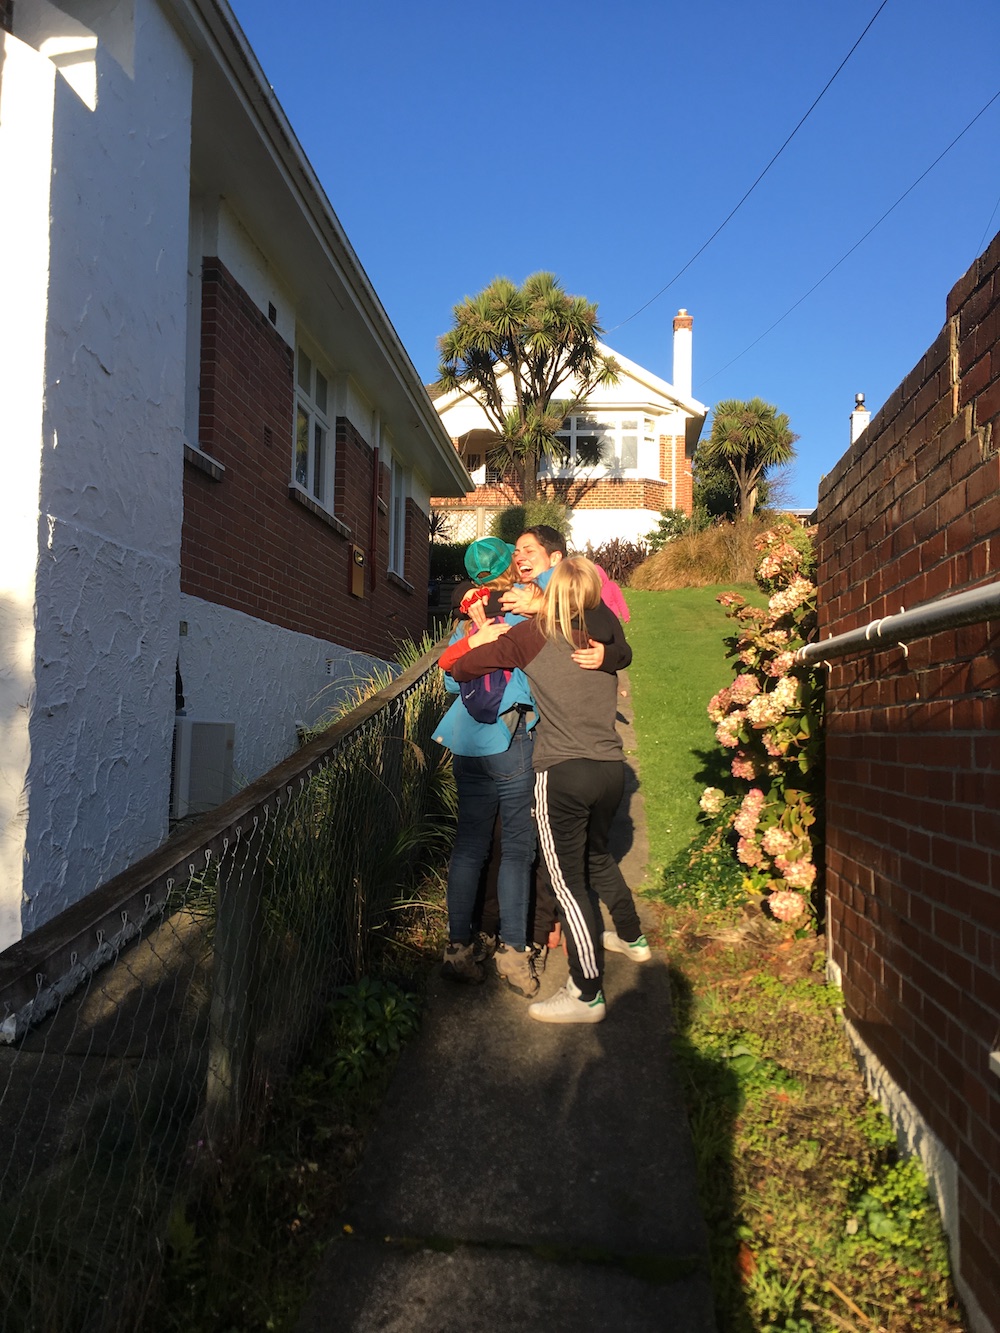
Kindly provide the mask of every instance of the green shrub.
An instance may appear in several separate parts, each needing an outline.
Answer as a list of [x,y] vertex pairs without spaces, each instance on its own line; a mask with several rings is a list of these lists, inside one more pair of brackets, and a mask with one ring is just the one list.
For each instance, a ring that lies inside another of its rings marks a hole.
[[651,552],[658,551],[668,542],[687,533],[692,527],[692,518],[682,509],[671,508],[660,512],[657,528],[647,534],[644,540]]
[[742,904],[747,898],[746,872],[736,859],[730,825],[737,806],[736,800],[729,800],[718,814],[708,819],[703,829],[690,845],[676,854],[664,868],[661,885],[655,890],[655,896],[673,907],[695,907],[705,911],[723,910]]
[[467,578],[467,573],[464,562],[464,556],[469,543],[431,542],[430,547],[429,573],[430,579]]
[[531,527],[543,524],[554,528],[566,538],[568,534],[572,516],[566,505],[552,501],[536,500],[508,507],[494,516],[490,526],[490,535],[499,537],[514,545],[520,534]]

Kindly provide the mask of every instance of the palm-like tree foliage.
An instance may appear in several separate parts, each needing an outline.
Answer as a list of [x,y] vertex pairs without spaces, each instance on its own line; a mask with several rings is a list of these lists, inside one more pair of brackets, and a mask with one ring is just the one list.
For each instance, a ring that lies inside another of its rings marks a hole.
[[[515,471],[524,500],[534,500],[539,460],[560,453],[556,434],[565,418],[582,410],[593,388],[618,381],[618,364],[599,350],[600,329],[596,304],[566,293],[552,274],[541,272],[528,277],[521,287],[500,276],[481,292],[454,307],[455,326],[439,340],[440,360],[437,388],[444,392],[458,389],[475,399],[485,411],[497,438],[491,461]],[[557,392],[572,384],[573,396],[557,400]]]
[[758,486],[769,470],[789,463],[795,456],[794,443],[799,437],[790,429],[788,416],[757,396],[748,401],[722,400],[714,406],[711,434],[704,448],[705,460],[711,464],[725,463],[732,472],[738,492],[740,518],[750,518],[754,511]]

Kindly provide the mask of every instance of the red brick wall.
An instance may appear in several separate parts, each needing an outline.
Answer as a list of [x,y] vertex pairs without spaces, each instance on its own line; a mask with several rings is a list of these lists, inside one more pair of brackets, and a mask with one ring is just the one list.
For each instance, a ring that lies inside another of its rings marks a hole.
[[[573,509],[649,509],[652,518],[665,508],[674,507],[672,489],[668,482],[645,479],[626,479],[613,478],[594,481],[583,480],[555,486],[540,479],[537,492],[539,500],[551,499],[568,505]],[[450,510],[483,506],[490,508],[505,507],[519,503],[517,492],[509,486],[478,486],[475,491],[463,498],[450,497],[431,500],[432,507]]]
[[[585,475],[576,481],[565,479],[556,482],[540,479],[538,483],[538,498],[554,500],[575,509],[648,509],[653,516],[668,508],[680,508],[690,515],[693,511],[693,489],[691,459],[686,456],[684,436],[660,436],[659,441],[660,473],[662,480],[638,478],[609,478],[590,480]],[[520,503],[519,492],[511,485],[483,485],[462,499],[438,497],[431,500],[431,507],[447,510],[504,507]],[[673,483],[675,459],[677,486],[675,495]]]
[[[347,418],[337,418],[334,512],[350,532],[346,537],[289,495],[294,410],[293,351],[224,267],[214,258],[203,261],[202,348],[199,445],[226,468],[220,482],[191,465],[185,467],[181,568],[181,590],[275,624],[378,656],[391,656],[396,640],[422,634],[425,625],[427,555],[416,532],[408,533],[406,577],[413,592],[388,575],[388,518],[379,505],[374,552],[371,545],[374,452]],[[350,595],[351,546],[362,547],[370,564],[363,599]],[[426,534],[427,521],[415,505],[407,507],[411,526]],[[380,496],[388,500],[388,469],[379,466]]]
[[[961,1276],[994,1326],[1000,1329],[1000,1079],[989,1069],[988,1056],[1000,1041],[1000,631],[1000,621],[943,633],[910,644],[832,663],[827,694],[827,892],[831,957],[842,969],[846,1014],[956,1159],[959,1175]],[[947,323],[933,345],[822,485],[819,505],[821,638],[865,625],[873,619],[998,578],[1000,552],[1000,236],[947,298]]]

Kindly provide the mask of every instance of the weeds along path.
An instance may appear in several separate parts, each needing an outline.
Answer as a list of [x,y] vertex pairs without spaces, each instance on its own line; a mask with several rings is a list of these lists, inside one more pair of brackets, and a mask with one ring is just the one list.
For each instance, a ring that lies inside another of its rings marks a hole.
[[698,800],[704,786],[717,784],[724,759],[705,708],[713,694],[732,679],[732,669],[723,643],[733,626],[715,599],[720,592],[736,587],[750,600],[763,600],[755,588],[730,584],[663,591],[626,590],[631,619],[626,630],[634,655],[629,672],[632,687],[640,773],[648,826],[650,853],[647,881],[658,884],[665,864],[691,841],[698,829]]

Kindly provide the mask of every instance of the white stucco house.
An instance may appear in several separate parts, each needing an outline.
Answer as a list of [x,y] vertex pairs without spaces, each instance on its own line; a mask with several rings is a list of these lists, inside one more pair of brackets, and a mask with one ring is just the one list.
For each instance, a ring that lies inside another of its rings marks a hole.
[[[571,545],[578,549],[599,545],[615,537],[636,541],[655,529],[660,511],[677,508],[689,514],[693,508],[691,462],[709,408],[692,397],[692,317],[683,309],[674,317],[672,383],[667,381],[602,344],[601,352],[616,359],[621,370],[617,384],[596,389],[588,400],[586,413],[567,419],[560,434],[565,446],[565,461],[543,461],[538,476],[538,498],[554,498],[568,504],[572,514]],[[446,430],[467,465],[476,484],[475,492],[459,500],[436,497],[432,504],[443,517],[448,541],[469,541],[488,532],[492,517],[501,509],[521,500],[512,483],[485,462],[493,433],[484,410],[464,392],[454,391],[435,398],[435,405]],[[601,462],[584,468],[577,463],[577,446],[582,441],[599,446]],[[572,397],[576,386],[567,384],[563,394]]]
[[0,503],[0,949],[5,948],[156,847],[168,833],[177,714],[227,728],[235,780],[255,778],[295,749],[297,723],[314,721],[327,686],[392,654],[394,642],[426,625],[427,545],[431,495],[463,495],[471,481],[225,0],[0,0],[0,166],[6,266],[0,316],[0,430],[6,467]]

